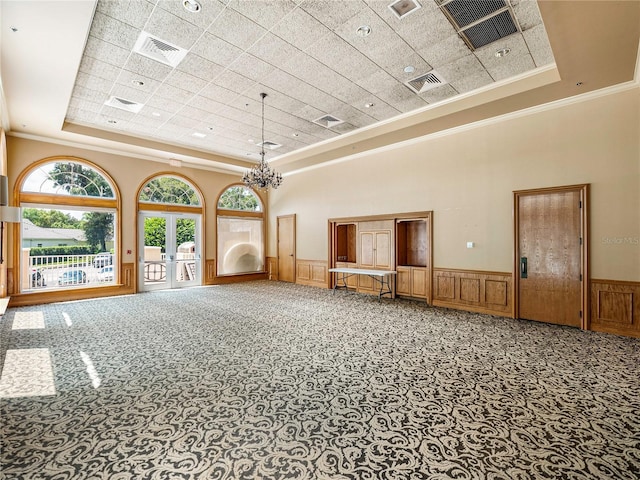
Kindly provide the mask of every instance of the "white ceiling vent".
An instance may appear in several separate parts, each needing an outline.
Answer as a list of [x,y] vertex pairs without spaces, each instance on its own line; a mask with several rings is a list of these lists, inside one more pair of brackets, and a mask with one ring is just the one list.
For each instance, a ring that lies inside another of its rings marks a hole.
[[331,115],[326,115],[324,116],[319,118],[313,121],[315,123],[323,127],[327,128],[331,128],[342,123],[344,123],[344,121],[337,118]]
[[404,83],[416,93],[420,94],[425,92],[433,88],[446,84],[447,82],[439,73],[433,70],[425,74],[421,75]]
[[111,96],[104,104],[109,106],[130,112],[137,113],[141,110],[144,105],[136,102],[131,101],[121,98],[115,96]]
[[134,47],[135,52],[175,68],[181,61],[189,51],[153,36],[146,32],[141,32]]
[[283,145],[272,142],[268,141],[263,141],[265,142],[260,142],[259,141],[258,146],[264,146],[264,148],[270,150],[274,150],[282,146]]
[[417,0],[397,0],[387,6],[398,19],[402,19],[407,15],[418,10],[421,6]]

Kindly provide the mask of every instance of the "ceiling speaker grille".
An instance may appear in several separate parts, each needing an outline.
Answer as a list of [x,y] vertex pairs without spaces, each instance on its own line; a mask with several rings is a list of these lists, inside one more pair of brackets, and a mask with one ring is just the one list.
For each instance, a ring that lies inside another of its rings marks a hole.
[[454,0],[443,6],[449,13],[456,24],[460,27],[464,27],[485,17],[505,7],[506,5],[504,0],[486,0],[480,1],[458,0]]
[[326,115],[324,116],[319,118],[313,121],[313,122],[326,128],[331,128],[342,123],[344,123],[344,121],[337,118],[331,115]]
[[442,2],[440,7],[470,49],[474,50],[517,32],[519,28],[513,15],[512,9],[508,0],[452,0]]
[[414,92],[419,94],[447,83],[444,79],[439,73],[433,70],[425,74],[421,75],[417,77],[406,82],[406,85],[414,91]]
[[109,106],[130,112],[134,113],[138,113],[142,108],[143,104],[138,103],[114,96],[111,96],[105,103],[105,105]]
[[518,31],[509,12],[505,11],[461,32],[467,37],[474,48],[478,48],[510,35]]
[[179,64],[186,55],[188,51],[170,43],[153,36],[146,32],[141,32],[134,47],[135,52],[175,68]]

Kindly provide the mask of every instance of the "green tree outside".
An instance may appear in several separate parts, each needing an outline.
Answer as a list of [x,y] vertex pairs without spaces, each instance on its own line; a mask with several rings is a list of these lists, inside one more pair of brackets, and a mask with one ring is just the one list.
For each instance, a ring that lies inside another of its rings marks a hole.
[[57,210],[49,210],[34,208],[24,208],[22,213],[23,217],[29,220],[36,226],[44,228],[57,228],[82,229],[83,225],[81,220]]
[[256,196],[250,189],[240,186],[235,186],[227,189],[221,196],[218,203],[218,208],[248,211],[259,211],[260,205]]

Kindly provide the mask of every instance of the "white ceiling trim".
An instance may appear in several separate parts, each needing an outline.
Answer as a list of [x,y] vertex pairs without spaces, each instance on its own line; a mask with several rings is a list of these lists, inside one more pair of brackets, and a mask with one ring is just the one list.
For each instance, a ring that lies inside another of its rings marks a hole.
[[333,160],[283,173],[283,177],[286,177],[358,159],[369,155],[387,152],[414,145],[476,129],[509,121],[565,107],[640,88],[640,80],[637,69],[634,80],[613,86],[566,98],[487,119],[471,123],[419,137],[407,140],[343,157]]

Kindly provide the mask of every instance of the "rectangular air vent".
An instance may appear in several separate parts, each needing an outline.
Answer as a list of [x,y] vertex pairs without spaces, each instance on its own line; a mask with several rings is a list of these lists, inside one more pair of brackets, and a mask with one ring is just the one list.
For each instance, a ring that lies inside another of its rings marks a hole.
[[326,115],[324,116],[319,118],[313,121],[315,123],[326,128],[331,128],[342,123],[344,123],[344,121],[337,118],[331,115]]
[[134,47],[134,52],[155,60],[172,67],[176,67],[186,55],[189,51],[153,36],[148,33],[143,31],[139,36]]
[[421,8],[421,6],[417,0],[397,0],[387,6],[398,19],[402,19],[409,14],[414,12]]
[[260,142],[259,141],[258,146],[264,146],[264,148],[270,150],[274,150],[282,146],[283,145],[272,142],[268,141],[263,141],[265,142]]
[[447,83],[447,82],[439,73],[433,70],[425,74],[419,76],[404,83],[415,92],[419,94]]
[[136,102],[131,101],[121,98],[115,96],[111,96],[104,104],[109,106],[130,112],[137,113],[141,110],[144,105]]

